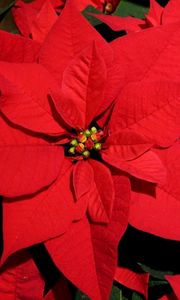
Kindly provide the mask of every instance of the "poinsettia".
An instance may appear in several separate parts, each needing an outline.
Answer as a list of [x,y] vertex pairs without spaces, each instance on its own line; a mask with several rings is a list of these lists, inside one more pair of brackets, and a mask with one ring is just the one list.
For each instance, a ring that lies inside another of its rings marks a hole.
[[157,1],[153,0],[151,0],[150,3],[150,9],[148,13],[145,17],[145,23],[147,27],[154,26],[162,25],[180,21],[180,12],[179,7],[180,9],[180,4],[178,0],[170,0],[164,8],[159,5]]
[[[130,223],[134,226],[139,229],[159,236],[164,238],[178,240],[180,239],[179,216],[180,211],[179,192],[179,185],[176,179],[179,175],[180,170],[177,161],[179,156],[180,146],[179,141],[176,144],[168,149],[164,150],[156,150],[161,158],[161,159],[166,165],[168,171],[167,178],[167,183],[158,187],[155,193],[155,189],[154,185],[149,185],[145,186],[145,183],[141,182],[139,186],[137,182],[133,184],[132,203],[130,213]],[[156,193],[156,200],[154,203],[153,198]],[[138,213],[137,215],[137,211],[142,213]]]
[[[27,3],[20,0],[16,1],[16,2],[12,11],[15,22],[20,32],[23,36],[31,38],[36,41],[41,43],[45,38],[49,31],[56,21],[58,17],[57,15],[61,12],[64,7],[66,3],[66,0],[45,0],[47,1],[38,0]],[[77,8],[81,11],[89,5],[91,5],[100,10],[106,13],[111,13],[115,10],[117,5],[119,4],[119,0],[102,1],[98,0],[82,0],[80,1],[76,1]]]
[[[148,299],[148,290],[149,274],[147,273],[137,273],[133,271],[123,267],[118,267],[116,271],[115,277],[115,281],[119,282],[118,283],[122,284],[126,287],[139,293],[143,295],[145,299]],[[180,280],[180,276],[178,275],[164,275],[164,279],[169,283],[172,289],[172,293],[163,296],[160,300],[164,300],[179,299],[180,293],[180,284],[179,286]]]
[[[64,237],[68,239],[64,245],[63,239],[59,239],[63,244],[62,250],[58,251],[58,256],[64,254],[64,259],[69,259],[70,255],[75,256],[72,260],[77,265],[69,270],[64,270],[65,267],[70,265],[66,263],[63,264],[63,257],[61,257],[62,269],[68,278],[73,276],[72,280],[80,289],[84,290],[87,294],[96,293],[96,298],[98,291],[96,279],[98,274],[98,280],[102,280],[108,284],[101,286],[104,294],[107,295],[110,291],[116,265],[117,248],[117,244],[126,227],[127,221],[128,205],[129,183],[127,179],[120,176],[115,180],[114,189],[116,184],[116,198],[118,202],[114,207],[113,218],[108,227],[101,226],[97,224],[90,228],[95,239],[92,239],[88,224],[86,220],[79,223],[81,235],[78,234],[79,239],[72,240],[70,228]],[[68,174],[61,182],[62,186],[56,185],[51,189],[46,192],[40,193],[38,197],[32,196],[24,201],[9,202],[4,201],[4,230],[9,229],[5,234],[10,242],[12,237],[10,233],[11,229],[15,230],[15,235],[21,242],[17,248],[22,248],[26,246],[25,238],[29,226],[30,232],[27,245],[51,238],[55,235],[59,235],[68,225],[71,221],[74,213],[74,205],[69,207],[66,197],[74,203],[71,193],[63,197],[64,189],[69,188],[69,184],[67,180]],[[46,64],[47,68],[54,74],[59,82],[64,67],[73,54],[76,54],[93,39],[98,40],[104,44],[99,36],[77,12],[70,4],[64,12],[58,22],[48,39],[44,45],[44,49],[39,56],[42,64]],[[3,54],[1,51],[1,58],[7,60],[21,62],[30,62],[37,61],[38,46],[35,42],[9,34],[0,32],[3,39]],[[85,245],[86,250],[83,254],[83,259],[80,252],[79,261],[75,252],[70,251],[76,248],[75,244],[80,245]],[[14,225],[7,228],[5,222],[11,216],[10,209],[16,210],[13,219]],[[24,136],[23,133],[18,131],[17,144],[19,138],[25,139],[25,144],[29,143],[33,145],[33,138]],[[60,194],[65,205],[65,210],[62,210],[63,203],[59,206],[57,195]],[[50,54],[55,48],[59,55],[50,57]],[[65,256],[64,247],[70,247],[69,254]],[[71,38],[80,42],[76,44],[70,44]],[[60,54],[62,61],[49,61],[49,60],[58,58]],[[17,128],[11,128],[14,137],[17,132]],[[108,274],[102,269],[102,265],[110,270]],[[57,33],[61,27],[61,35],[58,35],[60,41],[57,40]],[[35,99],[40,87],[38,86],[36,91],[34,90]],[[95,269],[94,255],[98,257],[96,260],[96,271]],[[5,124],[1,123],[1,132],[6,128],[2,128]],[[92,243],[96,252],[92,254]],[[121,188],[123,195],[119,194],[119,186]],[[111,254],[107,265],[107,255]],[[82,276],[79,275],[80,265],[81,267]],[[39,80],[39,75],[35,80],[36,84]],[[101,238],[98,243],[97,238],[100,234]],[[77,229],[73,223],[72,230]],[[38,233],[35,237],[31,232]],[[87,238],[84,240],[84,230]],[[62,46],[61,39],[64,43],[64,49]],[[53,243],[53,245],[56,245],[57,238]],[[104,248],[104,241],[106,245],[106,252]],[[53,70],[56,65],[56,74]],[[63,183],[64,179],[66,183],[63,187]],[[55,221],[49,223],[50,219]],[[22,231],[26,232],[25,237]],[[57,47],[53,46],[57,42]],[[108,56],[109,65],[111,63]],[[32,86],[32,81],[28,87]],[[47,228],[47,224],[52,225]],[[44,167],[47,162],[44,161]],[[24,236],[21,241],[22,234]],[[95,289],[91,289],[94,285]],[[30,67],[30,64],[25,65]],[[70,244],[71,239],[73,244]],[[74,274],[77,274],[74,279]],[[66,164],[64,168],[66,171]]]
[[[116,281],[122,284],[128,288],[134,290],[139,293],[143,295],[145,299],[148,299],[148,288],[149,274],[147,273],[136,273],[133,271],[123,267],[118,267],[116,271],[115,277],[115,281]],[[179,299],[180,293],[180,284],[179,286],[180,280],[180,276],[178,275],[165,275],[164,278],[171,285],[172,291],[171,293],[160,298],[162,300]]]
[[118,282],[124,286],[141,294],[147,299],[148,295],[148,290],[149,274],[147,273],[136,273],[133,271],[124,267],[117,267],[114,279]]
[[169,24],[171,23],[180,21],[180,2],[177,0],[169,0],[166,6],[162,7],[156,0],[150,0],[150,8],[148,12],[145,16],[144,19],[140,19],[129,16],[128,17],[112,16],[108,16],[101,14],[92,14],[92,15],[108,25],[111,28],[116,31],[122,30],[126,30],[128,32],[136,32],[140,30],[161,25]]
[[64,1],[54,0],[56,1],[45,0],[47,1],[37,0],[39,1],[35,1],[28,3],[26,3],[22,1],[17,1],[14,8],[12,10],[13,15],[17,26],[23,36],[31,38],[39,42],[42,42],[49,31],[57,19],[58,15],[57,17],[56,11],[62,7],[63,5],[64,7]]
[[[179,140],[173,146],[167,149],[160,149],[155,151],[159,153],[159,156],[167,168],[167,183],[157,187],[153,184],[142,181],[138,181],[132,178],[131,185],[132,189],[131,196],[130,214],[129,219],[130,224],[142,231],[167,239],[179,241],[180,237],[179,216],[180,212],[179,191],[179,185],[177,181],[180,169],[178,164],[180,147]],[[141,279],[146,279],[146,275],[139,275],[128,270],[120,269],[116,273],[115,279],[129,288],[132,288],[139,292],[143,293],[148,287],[148,283]],[[179,297],[179,275],[170,276],[166,275],[165,277],[169,282],[175,294]],[[132,284],[130,279],[132,277]]]
[[166,279],[170,284],[173,290],[174,294],[173,296],[172,294],[172,299],[175,294],[175,298],[176,296],[178,300],[180,296],[180,276],[179,274],[177,275],[173,275],[175,276],[170,275],[166,275],[165,277]]
[[[103,41],[75,10],[74,6],[69,4],[45,40],[39,53],[35,52],[30,62],[24,64],[21,57],[17,63],[1,62],[1,153],[1,180],[0,193],[4,195],[3,206],[4,253],[3,260],[13,252],[45,240],[46,246],[60,270],[78,287],[94,299],[107,299],[116,267],[118,242],[127,225],[128,204],[130,187],[128,178],[122,171],[151,182],[164,184],[165,174],[163,165],[153,149],[153,145],[170,146],[179,135],[179,121],[173,123],[172,119],[179,108],[178,103],[179,92],[178,85],[160,81],[152,85],[145,81],[140,85],[127,83],[134,80],[140,80],[152,70],[152,64],[159,67],[159,56],[154,49],[162,50],[174,28],[163,28],[156,31],[152,30],[147,35],[148,41],[151,35],[159,42],[145,44],[143,67],[139,67],[140,53],[133,53],[129,45],[135,42],[134,37],[125,38],[112,44],[112,48]],[[143,33],[136,37],[137,47],[144,43],[145,37]],[[112,52],[115,58],[120,56],[118,64],[113,64]],[[139,90],[143,90],[144,98],[139,95]],[[126,55],[121,55],[126,48]],[[30,51],[29,47],[25,51]]]
[[[32,258],[30,254],[26,249],[22,251],[17,253],[12,257],[9,260],[3,267],[0,274],[0,297],[3,299],[7,299],[6,295],[11,298],[18,297],[24,299],[34,299],[39,300],[43,299],[48,300],[55,300],[59,299],[66,300],[73,300],[72,296],[65,279],[62,274],[56,285],[54,287],[46,296],[42,297],[44,290],[44,281]],[[16,292],[14,289],[16,285]]]
[[[115,106],[111,118],[104,127],[99,128],[97,117],[103,113],[111,103],[103,101],[106,83],[106,65],[94,45],[83,50],[64,71],[62,85],[60,89],[51,75],[43,66],[32,64],[17,64],[1,63],[1,70],[2,74],[1,85],[2,96],[1,101],[1,131],[4,135],[2,146],[7,147],[8,152],[3,150],[1,154],[1,172],[8,163],[8,168],[1,180],[1,194],[5,196],[4,203],[4,253],[3,260],[13,252],[30,245],[59,235],[66,231],[72,220],[84,219],[72,227],[72,232],[81,231],[81,238],[87,235],[88,225],[87,221],[84,217],[86,212],[92,222],[105,224],[110,222],[115,192],[113,174],[114,167],[127,172],[142,179],[157,182],[164,181],[164,168],[155,153],[149,149],[153,146],[153,142],[142,134],[122,127],[119,122],[121,118],[119,102]],[[56,261],[54,245],[55,241],[48,241],[46,246]],[[18,221],[11,217],[14,210],[19,210]],[[65,244],[68,248],[68,243],[63,242],[67,235],[63,235],[60,239],[60,244]],[[20,197],[18,201],[12,202],[6,197]],[[97,285],[94,299],[100,299]],[[52,215],[54,224],[49,224],[48,219]],[[73,277],[73,281],[78,287],[77,279]],[[74,241],[71,236],[71,242],[78,243],[78,238]],[[62,259],[55,263],[61,265]],[[37,211],[35,220],[33,211]],[[12,239],[12,229],[15,235]],[[25,232],[30,234],[24,236]],[[78,280],[83,280],[81,276]],[[63,270],[63,266],[59,268]]]

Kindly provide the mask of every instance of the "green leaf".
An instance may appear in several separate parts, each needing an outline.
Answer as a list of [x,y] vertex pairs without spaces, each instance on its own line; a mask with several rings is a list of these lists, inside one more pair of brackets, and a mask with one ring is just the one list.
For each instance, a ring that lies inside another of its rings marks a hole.
[[162,271],[153,269],[148,266],[147,266],[143,264],[138,263],[141,267],[143,271],[148,273],[152,276],[159,279],[164,279],[164,276],[167,275],[173,275],[173,272],[167,271]]
[[76,295],[75,300],[91,300],[89,298],[80,291],[77,291]]
[[139,4],[126,0],[121,0],[120,3],[115,12],[114,15],[123,16],[121,17],[132,16],[138,18],[144,18],[144,15],[148,12],[149,8]]
[[4,18],[1,22],[0,25],[0,29],[16,34],[20,33],[19,32],[17,27],[14,21],[11,11],[8,11],[8,12]]
[[90,5],[86,7],[82,12],[83,16],[90,22],[92,26],[95,26],[102,23],[101,21],[100,21],[94,17],[89,15],[88,13],[91,13],[100,14],[101,12],[93,7],[93,6]]
[[6,11],[7,11],[14,5],[15,1],[9,0],[11,1],[3,0],[5,1],[1,1],[0,8],[0,15],[4,14]]
[[141,296],[135,292],[134,292],[132,296],[132,300],[143,300],[143,297]]
[[150,279],[149,284],[150,289],[152,287],[159,286],[168,285],[168,282],[164,280],[151,280]]
[[110,300],[128,300],[128,298],[127,298],[123,295],[123,291],[115,286],[113,286],[111,295]]

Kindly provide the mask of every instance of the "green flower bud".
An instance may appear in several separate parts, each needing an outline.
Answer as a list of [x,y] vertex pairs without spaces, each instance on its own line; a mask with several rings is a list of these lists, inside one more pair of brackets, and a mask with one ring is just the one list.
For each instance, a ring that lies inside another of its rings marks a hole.
[[102,148],[101,143],[96,143],[94,146],[94,150],[98,151],[101,150],[101,146]]
[[92,136],[91,135],[91,134],[90,130],[86,129],[88,130],[85,130],[84,134],[88,137]]
[[68,151],[70,154],[74,155],[75,153],[75,147],[71,147]]
[[76,139],[72,139],[74,140],[71,140],[70,145],[75,146],[76,146],[78,145],[78,141]]
[[93,133],[97,133],[97,131],[96,127],[92,127],[91,130],[92,135]]
[[85,158],[91,157],[90,156],[90,152],[87,150],[82,153]]

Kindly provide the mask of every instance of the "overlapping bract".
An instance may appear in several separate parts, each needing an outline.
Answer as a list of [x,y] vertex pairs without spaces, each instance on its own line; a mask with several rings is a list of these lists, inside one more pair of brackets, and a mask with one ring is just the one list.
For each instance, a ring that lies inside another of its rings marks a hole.
[[[52,27],[56,21],[58,16],[62,11],[67,1],[65,0],[36,0],[29,3],[25,3],[24,1],[18,0],[13,7],[12,12],[16,24],[22,36],[35,40],[40,43],[42,43],[46,36],[49,31]],[[93,6],[97,9],[103,12],[112,13],[116,8],[120,1],[118,0],[111,0],[107,1],[101,0],[76,0],[76,6],[79,11],[83,10],[89,5]]]
[[[84,19],[77,10],[73,1],[69,1],[66,7],[51,29],[45,29],[42,39],[38,33],[38,42],[0,32],[5,46],[1,55],[0,70],[0,88],[1,92],[0,105],[0,152],[1,156],[0,167],[1,178],[0,192],[3,196],[3,222],[4,248],[2,263],[14,252],[43,241],[52,258],[63,274],[85,293],[94,300],[108,299],[116,268],[118,243],[127,226],[130,200],[130,179],[135,190],[131,191],[130,223],[142,230],[170,238],[179,239],[177,230],[174,237],[173,226],[178,226],[178,218],[172,218],[172,228],[164,227],[163,219],[161,226],[149,220],[149,210],[152,206],[152,213],[157,212],[157,221],[161,222],[162,207],[168,207],[167,213],[171,215],[176,211],[178,217],[179,207],[177,199],[178,191],[172,179],[171,168],[172,164],[171,157],[178,157],[179,147],[178,139],[180,130],[179,116],[180,110],[179,66],[177,61],[179,50],[179,23],[150,29],[117,40],[109,45],[99,35]],[[75,130],[90,128],[91,124],[95,124],[108,133],[98,160],[91,159],[72,162],[72,158],[65,156],[64,146],[71,140]],[[147,193],[151,188],[157,192],[156,199]],[[179,170],[175,165],[172,172],[178,174]],[[10,55],[17,40],[15,54]],[[141,221],[144,216],[148,222]],[[171,52],[175,54],[172,61]]]
[[150,8],[147,14],[145,14],[144,19],[140,19],[133,17],[130,16],[126,17],[115,16],[111,16],[100,14],[92,14],[92,15],[106,24],[113,30],[115,31],[124,30],[128,33],[136,32],[153,27],[174,23],[180,21],[180,2],[177,0],[169,0],[166,6],[162,7],[156,0],[150,0]]

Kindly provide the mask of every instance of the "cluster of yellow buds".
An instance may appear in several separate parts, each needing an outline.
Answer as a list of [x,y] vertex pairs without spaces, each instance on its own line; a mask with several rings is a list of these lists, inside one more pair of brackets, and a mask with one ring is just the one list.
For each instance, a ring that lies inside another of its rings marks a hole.
[[91,157],[90,156],[92,150],[99,151],[101,150],[102,145],[100,142],[102,139],[104,135],[103,131],[101,130],[99,130],[95,127],[90,128],[92,129],[88,129],[84,131],[79,132],[79,133],[76,138],[72,139],[70,143],[70,149],[68,150],[69,154],[74,155],[81,155],[85,158]]

